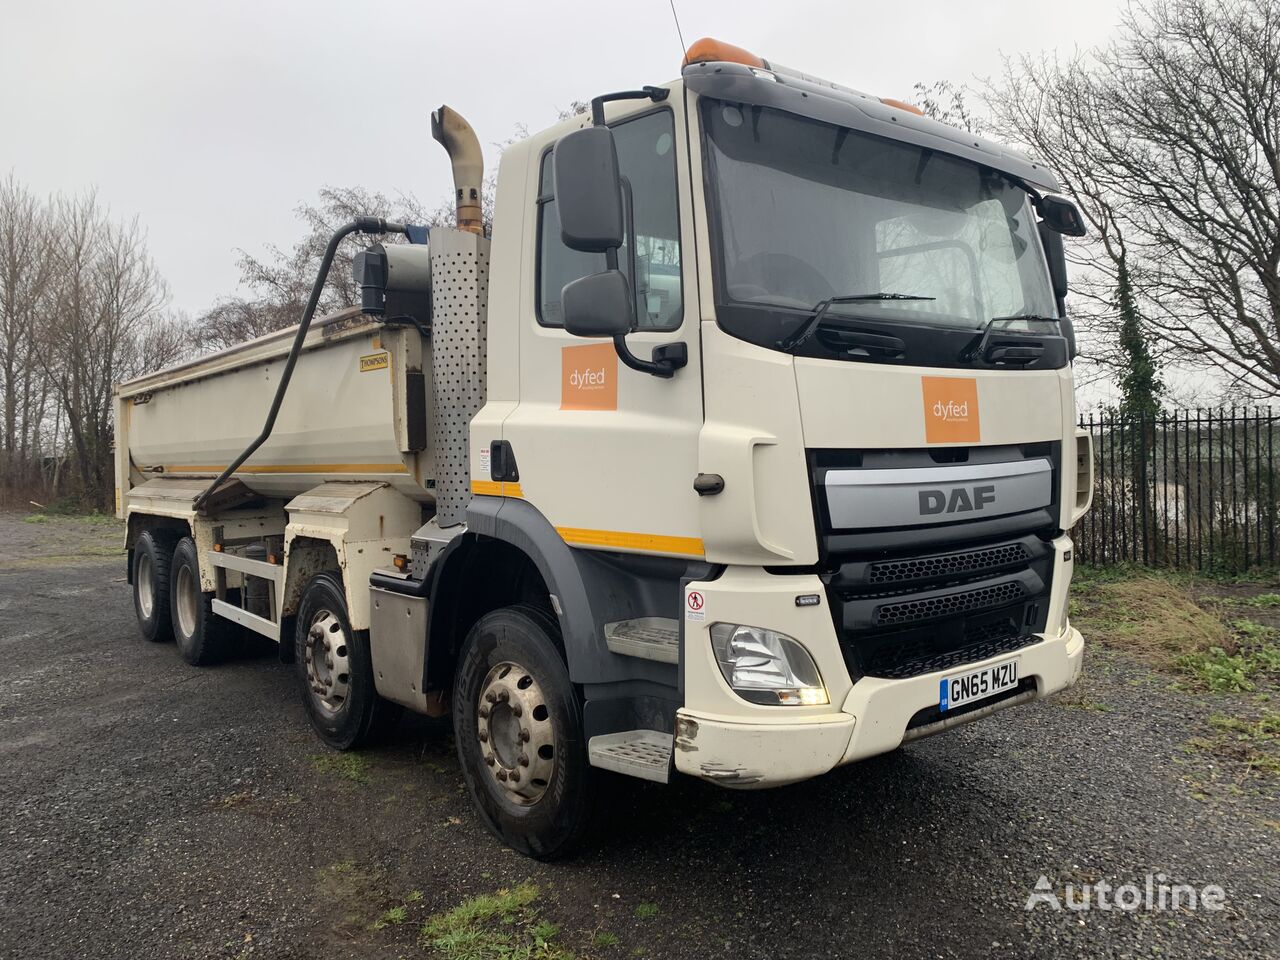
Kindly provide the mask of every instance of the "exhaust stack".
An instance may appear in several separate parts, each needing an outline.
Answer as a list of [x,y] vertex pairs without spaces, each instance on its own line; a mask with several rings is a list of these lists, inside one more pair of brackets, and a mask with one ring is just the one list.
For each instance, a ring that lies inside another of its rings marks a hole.
[[455,111],[443,105],[431,115],[432,136],[445,147],[451,159],[455,191],[457,225],[459,229],[483,235],[482,193],[483,171],[483,158],[478,140],[470,124]]

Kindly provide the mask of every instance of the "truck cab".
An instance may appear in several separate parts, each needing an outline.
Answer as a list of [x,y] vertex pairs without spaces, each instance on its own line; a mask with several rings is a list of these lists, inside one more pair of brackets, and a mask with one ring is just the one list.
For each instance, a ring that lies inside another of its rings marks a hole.
[[[392,391],[404,353],[419,357],[429,438],[405,474],[349,501],[395,498],[358,542],[383,544],[377,568],[339,563],[328,620],[317,619],[298,574],[254,567],[220,525],[207,563],[271,579],[274,629],[323,738],[338,748],[361,743],[381,702],[452,714],[464,773],[484,821],[509,844],[536,857],[559,856],[583,835],[600,769],[666,783],[676,772],[742,790],[792,783],[1070,686],[1080,674],[1084,641],[1067,619],[1073,525],[1089,507],[1092,463],[1088,437],[1076,430],[1063,235],[1079,234],[1081,221],[1046,168],[996,144],[929,119],[912,108],[804,75],[714,40],[691,46],[676,82],[596,99],[590,111],[507,148],[500,163],[492,236],[433,230],[424,314],[389,333],[384,314],[353,333],[388,351]],[[267,547],[278,534],[282,569],[298,559],[322,568],[308,539],[324,526],[320,495],[275,501],[264,485]],[[334,736],[333,684],[325,682],[331,622],[349,655],[343,709],[365,711],[354,735]],[[402,249],[388,245],[361,282],[390,288]],[[154,494],[125,499],[135,553]],[[199,580],[227,614],[226,583],[203,569]],[[328,488],[362,478],[314,471]],[[193,532],[218,520],[179,512]]]

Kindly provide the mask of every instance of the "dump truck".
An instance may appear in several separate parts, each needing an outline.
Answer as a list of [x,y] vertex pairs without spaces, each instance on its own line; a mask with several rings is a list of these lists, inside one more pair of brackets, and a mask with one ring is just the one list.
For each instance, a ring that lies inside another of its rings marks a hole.
[[[452,720],[462,772],[480,817],[509,846],[537,858],[562,856],[583,838],[604,778],[668,782],[678,774],[741,790],[787,785],[1069,687],[1081,672],[1084,640],[1068,619],[1073,526],[1090,506],[1093,464],[1089,437],[1076,428],[1064,237],[1083,234],[1083,219],[1043,164],[896,102],[805,74],[710,38],[689,47],[675,82],[596,96],[589,111],[506,148],[498,172],[491,231],[481,223],[483,164],[475,132],[445,106],[431,120],[452,161],[458,226],[426,228],[361,217],[334,233],[299,325],[116,387],[118,514],[127,521],[128,577],[142,634],[201,666],[226,658],[253,633],[276,642],[318,737],[336,751],[359,748],[387,731],[404,709]],[[353,264],[360,305],[325,317],[313,316],[338,244],[351,235],[368,238]]]

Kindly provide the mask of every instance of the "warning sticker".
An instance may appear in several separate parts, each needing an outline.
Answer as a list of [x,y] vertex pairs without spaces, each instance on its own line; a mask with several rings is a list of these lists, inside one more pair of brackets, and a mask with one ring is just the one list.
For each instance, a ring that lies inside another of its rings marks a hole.
[[389,364],[389,356],[387,352],[362,356],[359,359],[359,372],[369,372],[388,368]]
[[705,597],[699,592],[695,591],[691,591],[687,594],[686,603],[686,621],[703,621],[705,618]]

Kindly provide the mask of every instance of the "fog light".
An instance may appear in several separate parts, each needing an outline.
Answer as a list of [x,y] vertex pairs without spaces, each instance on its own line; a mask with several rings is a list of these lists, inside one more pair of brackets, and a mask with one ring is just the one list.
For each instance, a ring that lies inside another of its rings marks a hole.
[[735,624],[717,623],[710,627],[713,649],[724,679],[738,695],[751,702],[766,705],[822,705],[830,702],[814,660],[805,648],[792,637],[764,628]]

